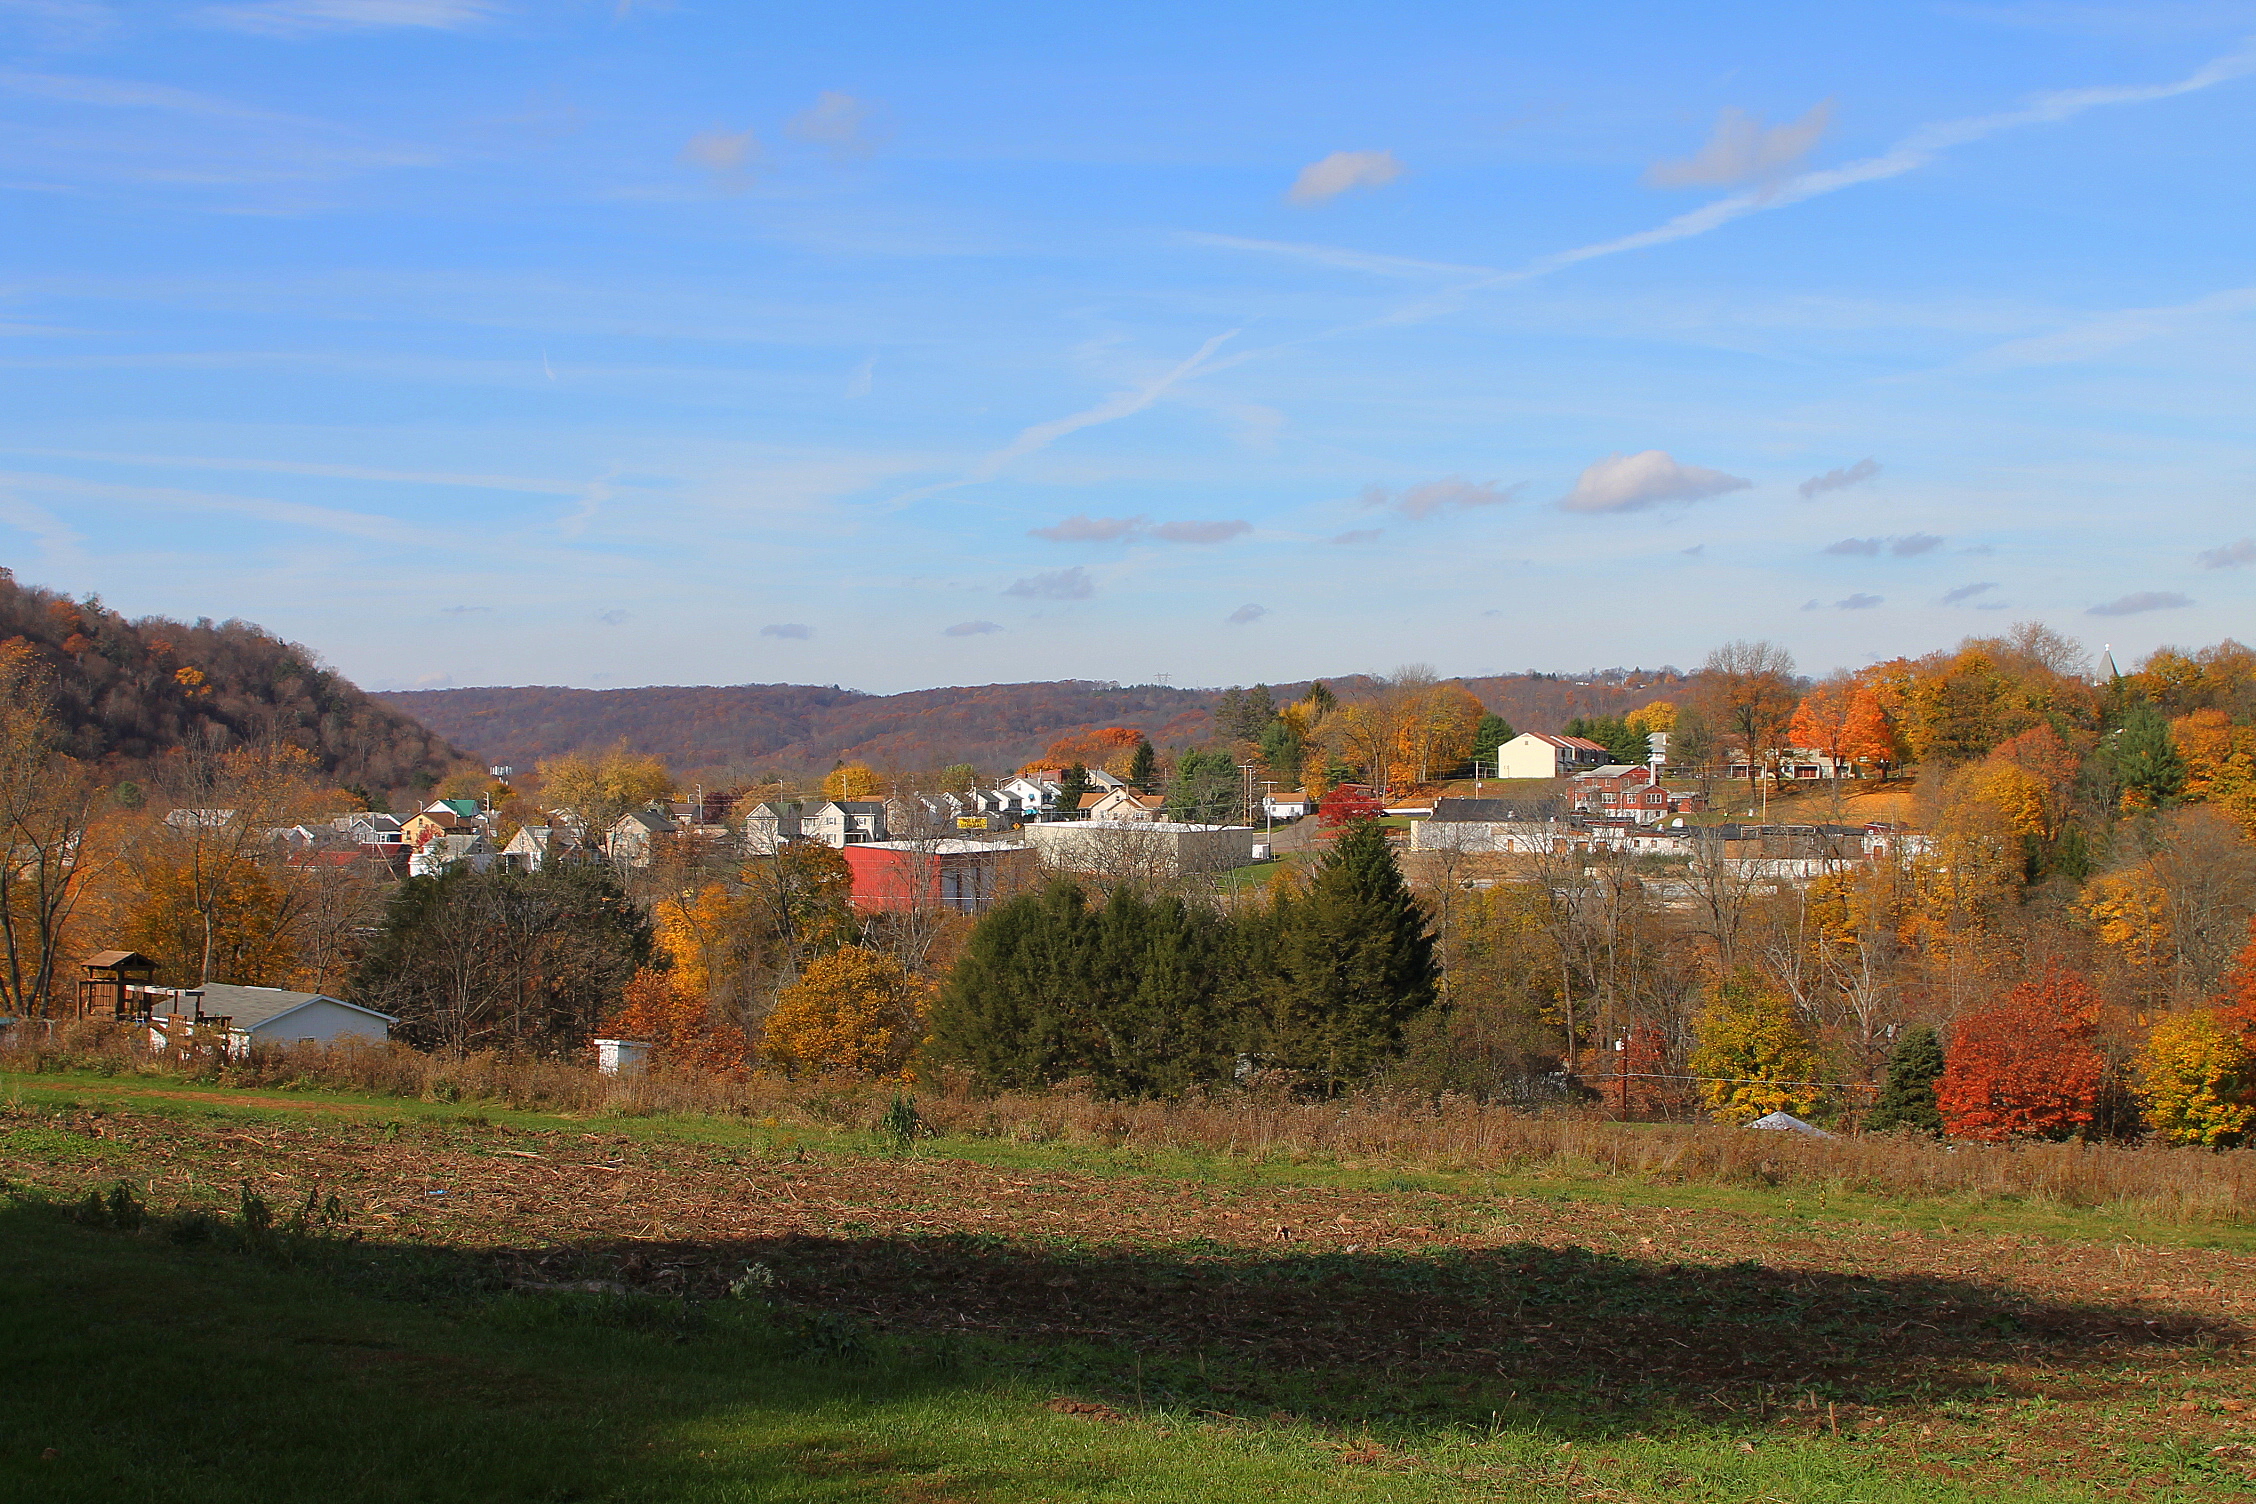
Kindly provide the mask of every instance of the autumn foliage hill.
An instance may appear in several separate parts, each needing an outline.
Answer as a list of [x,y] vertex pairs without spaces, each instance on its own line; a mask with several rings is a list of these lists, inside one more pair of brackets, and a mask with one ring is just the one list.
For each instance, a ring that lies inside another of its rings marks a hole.
[[110,766],[126,777],[184,744],[205,743],[215,729],[222,746],[278,742],[302,749],[324,781],[378,792],[427,788],[466,761],[460,750],[397,708],[384,705],[320,663],[312,652],[240,620],[182,623],[155,617],[130,620],[91,597],[81,601],[19,582],[0,568],[0,640],[29,643],[48,682],[49,709],[63,731],[63,750],[82,761]]
[[[793,773],[827,770],[841,760],[882,769],[930,769],[964,762],[989,772],[1022,766],[1065,737],[1098,728],[1127,727],[1142,731],[1158,748],[1202,744],[1214,738],[1217,691],[1070,680],[937,688],[882,696],[833,687],[769,684],[591,690],[553,687],[477,688],[394,692],[379,697],[489,760],[527,766],[565,752],[624,743],[681,771],[704,768]],[[1515,726],[1539,729],[1561,726],[1578,715],[1619,714],[1682,689],[1674,675],[1634,673],[1580,679],[1534,674],[1464,680],[1464,685]],[[1368,681],[1347,675],[1325,681],[1340,695],[1351,698]],[[1271,686],[1279,704],[1300,695],[1306,681]]]

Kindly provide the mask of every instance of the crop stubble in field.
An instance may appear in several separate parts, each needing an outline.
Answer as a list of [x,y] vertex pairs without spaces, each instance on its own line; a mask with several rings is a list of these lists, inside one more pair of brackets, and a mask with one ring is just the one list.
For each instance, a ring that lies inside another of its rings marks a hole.
[[[445,1260],[453,1289],[600,1288],[713,1298],[758,1264],[789,1307],[845,1315],[915,1343],[971,1340],[1116,1407],[1155,1402],[1227,1421],[1290,1416],[1346,1429],[1485,1421],[1550,1425],[1585,1442],[1726,1426],[1753,1444],[1788,1436],[1833,1441],[1896,1472],[2085,1484],[2137,1498],[2159,1485],[2170,1457],[2229,1492],[2256,1476],[2256,1369],[2245,1339],[2256,1308],[2256,1257],[2235,1251],[1936,1232],[1710,1210],[982,1165],[935,1152],[904,1158],[796,1149],[784,1134],[756,1151],[555,1128],[156,1116],[129,1111],[16,1109],[0,1119],[0,1175],[68,1197],[127,1177],[157,1206],[230,1201],[245,1183],[281,1202],[315,1186],[342,1192],[371,1246]],[[1375,1443],[1372,1466],[1413,1455]]]

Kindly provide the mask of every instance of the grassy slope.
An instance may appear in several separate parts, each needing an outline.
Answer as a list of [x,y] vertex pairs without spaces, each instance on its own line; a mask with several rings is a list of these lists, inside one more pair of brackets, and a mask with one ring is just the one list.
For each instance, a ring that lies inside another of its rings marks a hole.
[[[1744,1452],[1741,1428],[1688,1429],[1661,1441],[1616,1433],[1576,1447],[1524,1416],[1491,1429],[1397,1428],[1376,1439],[1303,1424],[1205,1420],[1157,1411],[1116,1419],[1050,1413],[1042,1402],[1071,1384],[1043,1354],[991,1351],[951,1368],[894,1345],[859,1367],[825,1361],[756,1306],[714,1301],[680,1327],[665,1303],[554,1295],[370,1297],[340,1269],[289,1269],[257,1256],[175,1246],[158,1236],[73,1226],[49,1211],[22,1208],[0,1215],[0,1396],[12,1421],[0,1438],[0,1496],[61,1500],[470,1499],[1435,1499],[1480,1497],[1855,1500],[2082,1498],[2081,1488],[1963,1487],[1905,1472],[1850,1438],[1771,1438]],[[560,1118],[321,1093],[205,1092],[178,1086],[13,1077],[5,1087],[18,1108],[101,1101],[216,1124],[276,1119],[561,1125]],[[127,1148],[18,1117],[0,1146],[11,1177],[69,1166],[131,1172]],[[2143,1460],[2137,1498],[2226,1497],[2232,1480],[2166,1448]],[[942,1147],[1027,1171],[1103,1169],[1103,1154],[983,1141]],[[608,1132],[720,1146],[761,1134],[758,1124],[656,1119],[603,1125]],[[1190,1161],[1119,1166],[1137,1173],[1264,1180],[1353,1177],[1345,1170],[1226,1167]],[[1423,1175],[1391,1178],[1405,1196],[1495,1190]],[[1800,1219],[1808,1210],[1771,1197],[1766,1209]]]

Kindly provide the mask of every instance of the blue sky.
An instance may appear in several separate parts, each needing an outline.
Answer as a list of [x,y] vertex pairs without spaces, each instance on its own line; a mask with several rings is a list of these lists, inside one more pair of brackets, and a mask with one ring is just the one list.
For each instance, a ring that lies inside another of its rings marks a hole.
[[243,616],[310,645],[367,686],[833,681],[874,690],[1052,677],[1227,683],[1432,663],[1448,674],[1697,660],[1720,639],[1771,636],[1815,670],[1932,648],[2032,617],[2120,655],[2250,633],[2256,562],[2256,4],[1416,5],[726,5],[615,0],[0,0],[0,557],[20,575],[140,614]]

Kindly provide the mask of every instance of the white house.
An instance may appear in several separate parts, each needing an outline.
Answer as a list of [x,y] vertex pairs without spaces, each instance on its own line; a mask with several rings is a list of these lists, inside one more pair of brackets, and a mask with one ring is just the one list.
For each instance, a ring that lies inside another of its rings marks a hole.
[[674,832],[677,827],[669,815],[657,808],[629,812],[620,816],[610,829],[605,844],[607,853],[614,862],[635,867],[648,866],[652,859],[652,848],[655,837]]
[[839,848],[856,843],[888,839],[885,804],[874,801],[828,801],[805,816],[802,823],[803,835]]
[[484,836],[479,834],[457,834],[432,837],[414,851],[409,860],[409,876],[414,877],[432,877],[441,875],[459,865],[466,865],[474,872],[483,873],[490,869],[498,854]]
[[1057,783],[1046,778],[1018,775],[999,784],[997,792],[1014,799],[1028,819],[1046,818],[1054,813],[1061,790]]
[[1497,751],[1498,777],[1550,779],[1612,763],[1612,756],[1603,746],[1584,738],[1526,732],[1502,744]]
[[744,848],[747,854],[758,856],[772,856],[803,834],[804,804],[793,800],[772,800],[755,804],[746,814],[744,821]]
[[500,860],[505,869],[523,873],[536,873],[581,848],[578,831],[562,826],[526,827],[519,829],[501,849]]
[[[327,1043],[351,1036],[381,1043],[398,1018],[324,994],[207,982],[201,986],[174,990],[174,1015],[199,1021],[226,1018],[230,1050],[253,1044]],[[162,1015],[152,1017],[152,1031],[159,1043],[167,1023]]]
[[1270,818],[1282,820],[1303,818],[1311,811],[1312,804],[1304,790],[1266,793],[1262,801],[1264,810]]
[[1124,784],[1087,800],[1086,818],[1103,821],[1154,821],[1161,817],[1165,802],[1163,796],[1140,794]]

